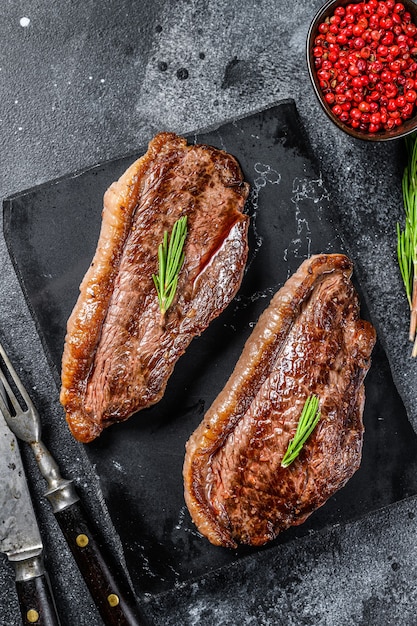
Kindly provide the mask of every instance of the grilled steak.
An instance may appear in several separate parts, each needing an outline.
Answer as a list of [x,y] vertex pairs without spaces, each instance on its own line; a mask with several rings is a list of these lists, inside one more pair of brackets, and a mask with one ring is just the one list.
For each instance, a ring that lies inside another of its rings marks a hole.
[[[370,323],[360,319],[358,298],[350,279],[353,265],[345,255],[316,255],[302,264],[299,269],[276,294],[256,325],[228,382],[188,441],[184,467],[185,499],[192,517],[200,532],[216,545],[235,547],[239,544],[263,545],[290,526],[300,524],[350,478],[360,465],[363,433],[364,379],[370,365],[370,357],[375,340],[375,332]],[[287,468],[281,467],[281,461],[294,434],[306,397],[316,393],[320,401],[321,419],[296,460]]]
[[[187,144],[186,140],[170,133],[161,133],[150,142],[147,153],[133,164],[105,193],[101,232],[95,256],[81,284],[79,298],[68,322],[62,365],[61,399],[71,431],[79,441],[88,442],[98,436],[103,429],[160,400],[176,362],[187,347],[231,301],[240,285],[247,257],[247,239],[248,217],[242,212],[249,191],[236,160],[225,152],[208,146]],[[175,222],[182,215],[187,215],[188,231],[184,249],[185,261],[180,273],[176,296],[162,323],[156,290],[152,277],[158,270],[158,249],[165,232],[171,232]]]

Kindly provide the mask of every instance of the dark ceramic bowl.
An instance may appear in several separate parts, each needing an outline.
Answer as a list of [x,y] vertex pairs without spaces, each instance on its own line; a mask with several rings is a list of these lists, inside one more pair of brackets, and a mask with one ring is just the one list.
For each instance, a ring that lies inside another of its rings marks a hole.
[[[334,115],[330,107],[324,100],[315,69],[313,51],[315,38],[318,34],[318,27],[326,18],[333,15],[336,7],[356,3],[362,0],[328,0],[316,14],[309,28],[307,40],[307,61],[310,78],[317,97],[321,105],[328,116],[341,130],[354,137],[364,140],[377,142],[395,139],[405,136],[413,132],[417,129],[417,102],[416,105],[416,111],[410,119],[404,121],[402,125],[392,130],[382,130],[375,133],[363,132],[347,125]],[[403,3],[407,11],[411,14],[413,22],[417,25],[417,4],[411,0],[398,0]]]

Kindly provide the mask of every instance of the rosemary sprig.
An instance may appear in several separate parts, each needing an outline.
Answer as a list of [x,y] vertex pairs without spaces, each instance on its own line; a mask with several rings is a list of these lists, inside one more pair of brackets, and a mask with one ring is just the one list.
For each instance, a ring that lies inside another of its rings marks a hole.
[[164,232],[163,240],[158,249],[158,274],[152,275],[158,297],[162,320],[166,312],[172,303],[177,289],[179,274],[184,261],[184,245],[187,234],[187,216],[183,216],[176,221],[174,225],[169,240],[167,231]]
[[319,398],[314,395],[307,397],[297,426],[296,433],[289,443],[287,450],[280,465],[285,468],[289,466],[296,458],[299,454],[302,448],[313,431],[321,417],[321,414],[319,410]]
[[408,160],[403,174],[402,189],[405,217],[405,221],[403,231],[397,222],[397,254],[399,266],[405,289],[406,296],[409,304],[410,310],[409,338],[414,344],[412,352],[413,357],[417,357],[417,339],[416,335],[417,323],[417,133],[405,138]]

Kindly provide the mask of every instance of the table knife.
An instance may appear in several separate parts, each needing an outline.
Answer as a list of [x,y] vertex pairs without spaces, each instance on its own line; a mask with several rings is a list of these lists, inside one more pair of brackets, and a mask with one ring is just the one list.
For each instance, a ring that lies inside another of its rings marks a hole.
[[14,567],[17,593],[23,622],[24,625],[35,624],[39,626],[59,626],[60,623],[50,585],[43,562],[43,545],[31,499],[19,450],[16,438],[8,427],[0,412],[0,551],[5,553]]

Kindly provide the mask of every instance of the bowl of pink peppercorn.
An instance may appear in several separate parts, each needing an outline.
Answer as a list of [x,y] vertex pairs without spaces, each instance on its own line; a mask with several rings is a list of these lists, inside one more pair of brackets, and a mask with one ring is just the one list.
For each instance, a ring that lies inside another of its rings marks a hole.
[[417,4],[410,0],[399,2],[392,0],[328,0],[316,15],[309,29],[307,47],[307,60],[310,77],[316,94],[326,113],[337,126],[350,135],[363,140],[380,141],[395,139],[411,133],[417,129]]

